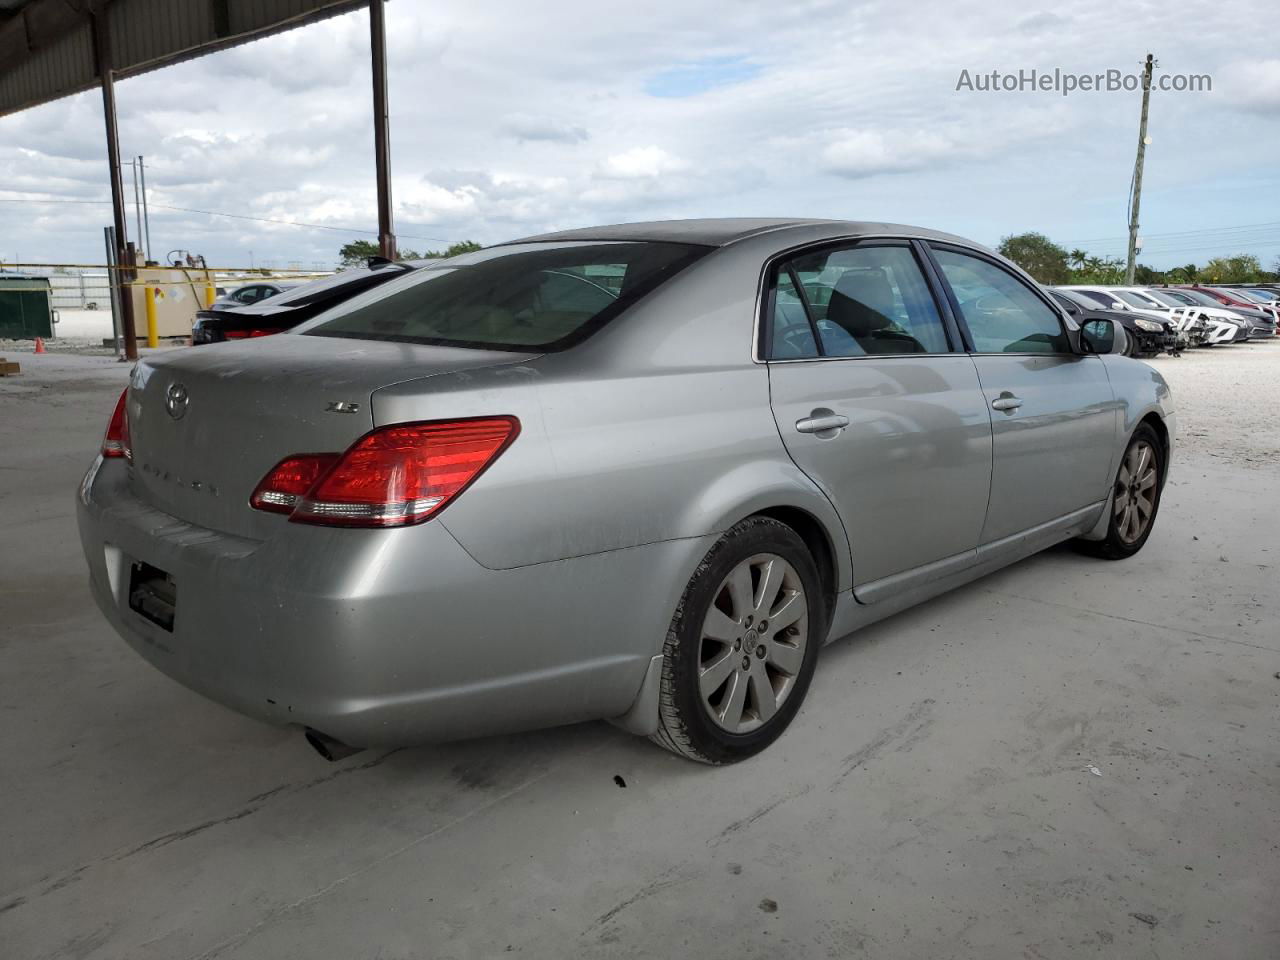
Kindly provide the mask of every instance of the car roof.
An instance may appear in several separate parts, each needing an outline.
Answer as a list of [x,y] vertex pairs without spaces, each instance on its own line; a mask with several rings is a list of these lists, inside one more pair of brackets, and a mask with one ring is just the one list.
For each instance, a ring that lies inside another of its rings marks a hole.
[[703,218],[692,219],[637,222],[580,228],[537,235],[514,240],[500,245],[539,242],[588,241],[666,241],[714,247],[721,247],[765,233],[782,233],[816,227],[829,227],[833,235],[884,234],[901,235],[956,242],[969,246],[978,246],[972,242],[960,237],[924,228],[897,224],[826,219],[791,218]]

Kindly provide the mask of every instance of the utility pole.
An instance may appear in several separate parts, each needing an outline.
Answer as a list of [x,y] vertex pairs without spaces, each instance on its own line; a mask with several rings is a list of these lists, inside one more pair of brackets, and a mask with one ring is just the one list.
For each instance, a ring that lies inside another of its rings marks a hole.
[[1140,200],[1145,151],[1148,140],[1147,134],[1149,107],[1153,70],[1156,65],[1153,55],[1148,53],[1144,63],[1142,88],[1143,92],[1140,125],[1132,188],[1132,198],[1129,225],[1129,237],[1125,284],[1132,285],[1134,280],[1138,239]]
[[133,174],[133,182],[135,206],[135,217],[137,229],[137,240],[139,245],[143,245],[143,230],[139,188],[139,181],[137,159],[130,160]]
[[145,259],[150,259],[150,244],[149,221],[149,214],[147,202],[147,194],[145,178],[145,168],[143,156],[139,155],[137,161],[141,184],[143,218],[145,229]]

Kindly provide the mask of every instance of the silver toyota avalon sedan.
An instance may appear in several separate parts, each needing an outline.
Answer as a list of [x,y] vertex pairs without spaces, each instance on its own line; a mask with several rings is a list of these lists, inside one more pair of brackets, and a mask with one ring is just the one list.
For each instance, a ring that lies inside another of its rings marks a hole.
[[1176,431],[1169,389],[1154,368],[1123,356],[1124,332],[1104,320],[1080,330],[1024,272],[992,252],[953,235],[883,223],[729,219],[627,224],[554,233],[488,248],[403,275],[276,337],[165,354],[139,361],[79,492],[78,518],[94,596],[107,619],[137,652],[175,680],[240,712],[299,728],[330,759],[361,747],[441,740],[605,718],[694,760],[724,764],[752,755],[780,736],[800,708],[824,643],[1069,538],[1106,559],[1133,556],[1152,532]]

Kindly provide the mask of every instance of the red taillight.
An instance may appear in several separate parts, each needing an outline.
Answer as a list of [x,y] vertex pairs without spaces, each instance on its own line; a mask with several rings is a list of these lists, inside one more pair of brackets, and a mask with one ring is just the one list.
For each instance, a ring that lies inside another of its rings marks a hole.
[[338,459],[337,453],[299,455],[288,457],[278,463],[261,481],[251,496],[250,505],[255,508],[272,512],[291,513],[297,502]]
[[275,334],[282,331],[274,329],[250,329],[248,330],[229,330],[224,332],[225,338],[229,340],[236,339],[256,338]]
[[[314,524],[365,527],[388,527],[421,523],[440,511],[491,465],[519,433],[519,421],[512,416],[386,426],[365,435],[339,457],[333,454],[292,456],[283,461],[263,479],[250,502],[256,508],[291,513],[290,521]],[[265,496],[278,490],[279,497]]]
[[113,412],[102,444],[101,453],[104,458],[115,458],[122,457],[131,460],[132,456],[126,403],[128,392],[127,386],[119,398]]

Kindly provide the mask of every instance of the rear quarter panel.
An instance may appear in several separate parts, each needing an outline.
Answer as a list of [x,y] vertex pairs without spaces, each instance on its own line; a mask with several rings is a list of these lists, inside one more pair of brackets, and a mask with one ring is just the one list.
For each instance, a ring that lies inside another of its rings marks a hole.
[[464,495],[446,509],[439,520],[481,565],[502,569],[718,532],[757,510],[785,505],[807,511],[822,523],[835,547],[838,583],[848,586],[848,543],[832,504],[785,454],[770,408],[767,370],[750,357],[761,256],[730,249],[714,252],[578,346],[517,365],[394,385],[373,395],[375,423],[511,413],[521,420],[521,436]]

